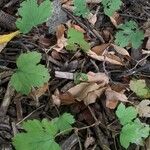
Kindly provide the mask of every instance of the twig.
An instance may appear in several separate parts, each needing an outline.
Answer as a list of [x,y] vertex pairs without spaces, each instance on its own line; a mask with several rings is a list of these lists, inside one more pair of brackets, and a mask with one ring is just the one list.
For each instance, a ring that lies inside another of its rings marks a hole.
[[9,82],[7,87],[7,91],[6,92],[3,100],[0,107],[0,116],[2,117],[6,115],[8,108],[10,104],[11,99],[14,94],[14,90],[11,86],[10,82]]
[[94,29],[90,29],[83,24],[79,19],[76,19],[78,18],[73,15],[72,14],[72,13],[65,8],[61,8],[69,15],[69,17],[75,20],[82,28],[88,32],[93,36],[98,38],[102,43],[106,43],[105,42],[101,35],[99,35],[99,33]]

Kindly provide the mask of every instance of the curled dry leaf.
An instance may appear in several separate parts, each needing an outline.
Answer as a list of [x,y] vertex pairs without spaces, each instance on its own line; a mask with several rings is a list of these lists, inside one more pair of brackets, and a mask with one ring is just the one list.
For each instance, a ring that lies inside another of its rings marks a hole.
[[101,72],[97,73],[89,72],[87,74],[88,78],[88,82],[96,82],[100,83],[100,82],[104,84],[105,85],[109,83],[109,77],[104,73],[99,73]]
[[150,103],[150,100],[142,100],[136,107],[138,111],[139,115],[139,116],[144,117],[150,118],[150,105],[149,107]]
[[59,97],[60,92],[59,91],[57,88],[52,96],[52,100],[53,104],[59,107],[61,105],[61,101]]
[[110,19],[113,25],[117,28],[120,23],[122,22],[122,17],[120,17],[119,13],[115,12],[112,17],[111,15],[110,18]]
[[95,83],[81,83],[77,85],[68,90],[69,93],[73,95],[76,100],[81,101],[85,101],[83,102],[87,105],[95,102],[97,98],[101,96],[101,95],[104,91],[106,88],[103,83],[99,84]]
[[122,92],[117,92],[111,89],[111,87],[109,87],[105,90],[106,100],[106,107],[110,108],[111,109],[115,109],[118,103],[118,101],[127,102],[129,102],[128,99],[124,93],[124,90],[120,91]]
[[54,104],[59,107],[61,105],[69,105],[75,103],[76,103],[75,98],[68,92],[62,93],[61,94],[58,90],[57,88],[52,96],[52,98],[53,104]]
[[95,24],[97,20],[97,14],[88,13],[90,14],[87,16],[88,21],[93,25],[95,25]]
[[34,99],[35,101],[38,106],[39,102],[39,98],[43,95],[44,95],[44,94],[48,89],[48,83],[45,83],[43,86],[38,88],[39,89],[34,89],[30,92],[29,96],[32,97],[33,101]]
[[111,44],[116,51],[118,53],[124,56],[129,56],[130,58],[130,56],[127,50],[119,46],[112,44]]
[[103,44],[95,46],[90,50],[94,52],[98,55],[102,55],[103,54],[105,49],[108,47],[109,47],[110,44],[108,42],[107,44]]
[[90,51],[87,52],[87,53],[91,58],[101,61],[105,61],[111,63],[111,64],[120,65],[122,66],[123,64],[120,58],[113,54],[109,53],[104,56],[103,55],[101,56],[98,55],[94,52],[90,50]]
[[55,47],[52,48],[58,52],[63,52],[61,51],[67,44],[67,40],[64,36],[65,28],[65,26],[61,24],[61,25],[58,26],[56,31],[57,43]]
[[[97,73],[89,72],[87,73],[88,81],[86,82],[84,82],[77,85],[73,87],[66,92],[62,94],[54,93],[54,95],[52,97],[55,104],[57,104],[56,102],[60,101],[59,106],[60,104],[60,103],[64,105],[68,105],[74,103],[75,103],[75,99],[79,101],[82,101],[87,105],[95,102],[97,98],[101,96],[106,88],[109,82],[109,80],[108,76],[104,73]],[[56,71],[58,72],[55,74],[57,77],[62,78],[73,79],[73,73],[64,72],[60,72]]]

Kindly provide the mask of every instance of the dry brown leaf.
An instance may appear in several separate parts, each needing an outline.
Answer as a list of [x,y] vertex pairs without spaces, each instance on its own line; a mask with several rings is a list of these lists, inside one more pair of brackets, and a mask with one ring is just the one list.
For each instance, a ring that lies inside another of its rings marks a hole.
[[113,54],[107,54],[107,56],[100,56],[98,55],[94,52],[90,50],[90,51],[87,52],[87,53],[91,58],[101,61],[105,61],[111,63],[111,64],[120,65],[122,66],[123,64],[120,59],[120,58],[116,56]]
[[68,92],[62,93],[61,94],[57,88],[52,96],[52,98],[53,104],[57,105],[59,107],[61,105],[69,105],[75,103],[76,103],[75,98]]
[[113,90],[109,87],[105,90],[106,100],[106,107],[110,108],[111,109],[115,109],[118,103],[118,101],[127,102],[128,102],[128,99],[124,93],[124,90],[120,92],[117,92]]
[[60,92],[59,91],[57,88],[52,96],[52,100],[53,104],[59,107],[61,105],[61,101],[59,97]]
[[39,99],[43,94],[44,96],[44,94],[48,89],[48,83],[46,83],[41,87],[40,87],[37,89],[32,89],[32,90],[29,95],[36,103],[36,105],[39,105]]
[[93,25],[95,25],[95,24],[97,20],[97,14],[88,13],[90,14],[87,16],[88,21]]
[[88,82],[96,82],[101,83],[99,82],[104,83],[104,85],[108,84],[109,82],[109,77],[104,73],[99,73],[101,72],[97,73],[89,72],[87,74],[88,78]]
[[61,104],[64,105],[69,105],[75,103],[76,103],[75,99],[72,94],[68,93],[70,92],[64,92],[66,93],[59,94],[59,99],[61,100]]
[[67,40],[64,36],[65,28],[65,26],[61,24],[61,25],[58,26],[56,31],[57,43],[55,47],[52,48],[58,52],[60,52],[67,44]]
[[129,56],[130,58],[130,56],[127,50],[119,46],[112,44],[111,44],[117,52],[118,53],[124,56]]
[[110,44],[108,42],[107,44],[103,44],[96,46],[94,46],[91,50],[97,54],[98,55],[102,55],[104,51]]
[[83,33],[86,33],[86,31],[82,28],[79,26],[75,24],[70,25],[75,29]]
[[105,87],[103,83],[102,84],[92,83],[81,83],[77,85],[68,90],[69,93],[73,95],[76,100],[81,101],[85,101],[83,102],[87,105],[95,102],[97,97],[100,97],[101,95],[104,91],[106,87]]
[[138,111],[139,115],[139,116],[144,117],[150,118],[150,105],[149,107],[150,103],[150,100],[142,100],[136,107]]
[[147,42],[146,45],[146,49],[150,50],[150,37],[149,37]]
[[120,17],[119,13],[115,12],[112,17],[111,15],[110,18],[110,19],[112,23],[115,27],[119,27],[118,26],[122,21],[122,17]]

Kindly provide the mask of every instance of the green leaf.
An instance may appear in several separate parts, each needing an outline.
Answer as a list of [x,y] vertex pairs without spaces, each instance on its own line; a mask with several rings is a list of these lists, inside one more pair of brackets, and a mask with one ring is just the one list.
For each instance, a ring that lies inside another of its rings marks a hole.
[[26,0],[22,2],[19,9],[18,10],[18,14],[19,14],[21,18],[18,18],[16,22],[16,25],[19,30],[23,33],[27,33],[34,27],[46,21],[48,17],[49,18],[52,14],[52,8],[50,0],[45,0],[39,5],[37,4],[37,0]]
[[120,9],[122,2],[121,0],[102,0],[102,4],[104,8],[104,13],[109,16],[112,16],[116,11]]
[[[72,129],[72,125],[75,121],[74,117],[72,115],[68,113],[64,113],[63,115],[58,118],[55,118],[54,121],[56,125],[60,132],[62,132],[69,129]],[[67,131],[66,132],[67,134]]]
[[81,73],[76,73],[74,76],[74,83],[77,84],[78,84],[82,81],[88,81],[88,77],[87,74],[80,72]]
[[120,25],[118,28],[121,30],[117,32],[115,36],[116,40],[115,38],[115,43],[120,46],[123,47],[127,46],[131,43],[133,48],[138,48],[142,43],[143,38],[144,40],[144,34],[142,30],[141,32],[138,28],[138,24],[137,26],[136,22],[132,21],[128,21],[130,22],[125,22],[127,23]]
[[66,49],[70,50],[71,51],[76,51],[78,48],[79,47],[85,52],[87,52],[90,48],[90,47],[89,43],[85,41],[83,33],[78,31],[79,30],[77,30],[73,28],[69,28],[68,31],[67,37],[68,37],[67,43],[68,45],[67,44]]
[[133,122],[131,122],[127,124],[124,126],[123,127],[121,131],[120,138],[120,142],[123,147],[127,149],[129,147],[130,143],[134,143],[138,145],[142,145],[143,141],[142,143],[143,138],[147,138],[149,135],[150,129],[149,125],[147,125],[143,123],[141,123],[139,119],[137,119]]
[[13,139],[13,145],[14,145],[16,150],[51,150],[61,150],[60,146],[55,142],[54,137],[57,134],[58,130],[56,126],[52,122],[48,122],[50,121],[44,119],[42,122],[41,122],[37,120],[30,120],[26,122],[23,123],[23,127],[26,132],[27,133],[18,133]]
[[68,113],[64,113],[63,115],[58,118],[53,119],[51,122],[46,119],[44,119],[41,121],[35,119],[33,120],[29,120],[23,123],[23,128],[26,132],[19,133],[14,136],[12,140],[14,142],[12,142],[16,150],[61,150],[60,146],[55,142],[55,137],[57,136],[58,132],[65,131],[66,129],[70,129],[73,127],[71,126],[75,121],[72,115]]
[[148,87],[147,86],[145,80],[131,80],[129,85],[131,90],[136,93],[136,95],[142,98],[150,98],[150,88]]
[[17,69],[16,73],[13,74],[11,78],[11,85],[15,88],[17,92],[22,92],[20,93],[28,95],[30,92],[32,87],[39,87],[43,85],[44,83],[48,82],[48,81],[50,77],[48,70],[48,69],[45,68],[44,65],[38,64],[39,63],[41,58],[41,54],[36,52],[28,52],[30,53],[22,54],[21,54],[17,60],[16,64],[17,64],[18,69]]
[[120,121],[122,125],[124,125],[130,122],[137,117],[137,113],[138,113],[136,109],[137,108],[135,108],[131,106],[130,106],[126,108],[124,104],[122,103],[120,103],[116,111],[116,114]]
[[89,9],[88,9],[86,4],[86,0],[73,0],[74,6],[75,7],[74,14],[78,16],[86,17],[89,13]]

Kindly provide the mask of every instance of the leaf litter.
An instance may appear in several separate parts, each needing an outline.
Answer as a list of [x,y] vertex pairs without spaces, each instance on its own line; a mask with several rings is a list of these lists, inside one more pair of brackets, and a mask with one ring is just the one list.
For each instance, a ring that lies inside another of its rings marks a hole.
[[[21,31],[9,31],[2,29],[0,39],[0,79],[1,83],[0,92],[2,101],[7,100],[7,93],[11,92],[11,88],[7,88],[7,83],[11,76],[8,72],[16,69],[15,64],[18,68],[16,74],[19,70],[24,71],[23,82],[26,89],[20,89],[19,85],[16,90],[22,92],[27,96],[21,95],[18,101],[14,100],[18,95],[9,95],[9,99],[12,99],[9,106],[7,102],[6,110],[8,117],[12,120],[13,128],[20,129],[16,124],[20,117],[28,121],[32,118],[40,120],[44,118],[51,119],[67,111],[71,112],[75,116],[77,131],[74,133],[79,133],[77,141],[81,139],[81,146],[91,149],[108,147],[108,149],[122,146],[126,148],[132,143],[148,146],[148,142],[142,142],[148,135],[149,127],[145,124],[150,122],[146,119],[150,117],[150,104],[149,100],[150,96],[149,68],[150,30],[149,21],[146,13],[149,9],[145,10],[139,14],[144,18],[140,18],[135,7],[135,11],[132,7],[137,6],[137,1],[135,3],[117,0],[118,4],[114,7],[116,1],[112,2],[108,0],[106,2],[99,0],[88,0],[84,1],[74,0],[61,0],[57,6],[62,6],[59,10],[65,14],[65,20],[55,23],[56,19],[50,23],[42,24],[51,13],[55,16],[56,9],[52,13],[51,8],[45,13],[40,16],[42,8],[37,5],[34,0],[34,5],[36,5],[36,10],[41,18],[41,21],[36,20],[35,14],[29,17],[33,20],[26,28],[24,25],[29,19],[23,17],[23,13],[19,10],[17,26]],[[24,65],[28,67],[32,66],[30,70],[25,68],[21,69],[19,63],[16,64],[16,58],[23,52],[31,53],[29,51],[37,51],[41,53],[41,59],[36,64],[33,58],[28,66],[28,60]],[[42,76],[38,79],[38,83],[31,84],[30,77],[35,80],[40,71],[33,72],[33,63],[36,66],[42,64],[43,71],[40,73],[50,72],[52,78],[48,80],[48,73],[44,83],[40,83]],[[74,121],[73,117],[66,120],[62,117],[56,118],[58,127],[62,131],[68,128]],[[17,10],[15,5],[8,4],[10,11],[3,9],[15,16]],[[72,132],[58,139],[60,144],[66,140],[68,142]],[[8,142],[1,131],[1,127],[4,123],[0,120],[0,137],[2,137],[4,144]],[[48,9],[49,1],[38,1],[38,3],[48,4],[45,10]],[[32,140],[36,140],[41,137],[38,133]],[[56,146],[59,150],[59,145],[55,141],[50,141]],[[30,8],[25,8],[25,2],[21,5],[25,11]],[[108,144],[108,137],[114,142]],[[31,104],[29,99],[33,99],[35,103]],[[85,132],[80,131],[79,127],[84,128]],[[78,143],[73,146],[79,149]],[[29,79],[25,73],[31,74]],[[147,5],[141,0],[141,5]],[[21,35],[20,32],[27,33],[26,35]],[[120,122],[120,125],[117,121],[117,115]],[[114,135],[118,139],[114,141]],[[120,137],[117,136],[120,130]],[[28,146],[27,141],[24,145]],[[19,37],[13,38],[19,34]],[[113,113],[117,110],[116,115]],[[52,33],[50,29],[54,29]],[[103,143],[107,143],[103,147]],[[88,136],[84,137],[85,133]],[[121,5],[121,12],[119,10]]]

